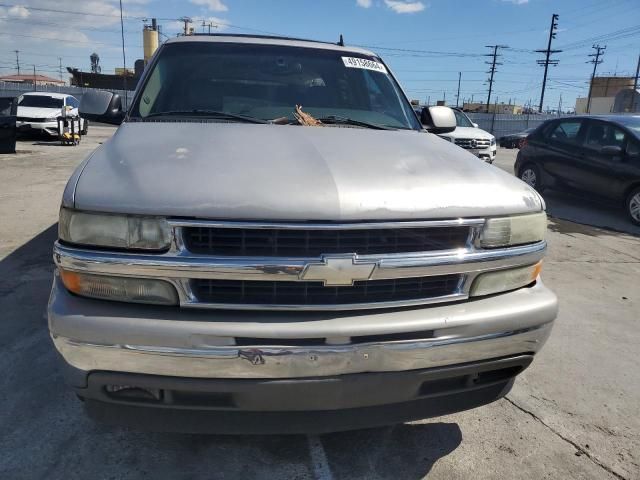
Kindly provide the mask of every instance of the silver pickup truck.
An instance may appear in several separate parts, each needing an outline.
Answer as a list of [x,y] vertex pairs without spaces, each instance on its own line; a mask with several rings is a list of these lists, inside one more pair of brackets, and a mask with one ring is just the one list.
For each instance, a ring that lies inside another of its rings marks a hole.
[[557,312],[557,298],[539,279],[545,248],[546,217],[542,197],[523,182],[435,135],[455,129],[454,113],[446,107],[431,107],[419,119],[387,66],[376,54],[360,48],[295,39],[257,36],[195,35],[167,40],[149,64],[126,114],[118,95],[94,91],[84,95],[80,109],[85,119],[121,124],[113,136],[77,167],[64,192],[54,256],[56,270],[48,311],[50,333],[67,379],[94,419],[142,428],[191,432],[320,432],[352,429],[432,417],[484,405],[504,396],[547,339]]

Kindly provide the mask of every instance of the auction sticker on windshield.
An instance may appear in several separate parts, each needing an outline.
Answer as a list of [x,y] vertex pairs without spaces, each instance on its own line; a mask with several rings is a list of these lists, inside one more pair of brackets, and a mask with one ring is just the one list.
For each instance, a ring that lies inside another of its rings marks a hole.
[[381,63],[376,61],[355,57],[342,57],[345,66],[351,68],[357,68],[364,69],[381,72],[382,73],[388,73],[386,67]]

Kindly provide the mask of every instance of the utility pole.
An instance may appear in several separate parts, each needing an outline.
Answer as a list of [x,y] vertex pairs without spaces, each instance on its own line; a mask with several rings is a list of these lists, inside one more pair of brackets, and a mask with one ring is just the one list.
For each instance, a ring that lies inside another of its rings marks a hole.
[[37,91],[37,84],[36,71],[36,67],[34,63],[33,68],[33,81],[34,91]]
[[182,17],[178,20],[184,23],[183,32],[184,36],[188,35],[189,29],[189,24],[192,23],[192,19],[189,17],[188,17],[184,16],[186,17]]
[[459,105],[460,90],[461,84],[461,72],[459,72],[459,76],[457,93],[456,98],[456,107],[460,106]]
[[489,108],[494,79],[494,75],[496,71],[496,67],[499,65],[502,65],[502,63],[497,62],[497,58],[502,55],[498,55],[498,49],[503,48],[509,48],[505,45],[494,45],[487,45],[486,48],[493,49],[493,53],[487,54],[483,56],[492,57],[492,61],[484,63],[491,65],[490,71],[486,73],[490,74],[490,78],[488,80],[489,84],[489,88],[488,95],[486,103],[486,113],[489,113]]
[[125,99],[124,106],[125,111],[128,107],[128,101],[127,78],[126,60],[125,47],[124,28],[123,17],[123,13],[122,0],[120,0],[119,3],[120,12],[121,34],[122,49],[123,63],[123,79],[124,101]]
[[634,81],[634,85],[633,90],[631,96],[630,112],[634,112],[635,110],[635,100],[637,95],[638,83],[640,72],[640,56],[639,54],[636,72]]
[[559,14],[553,14],[552,17],[548,41],[548,45],[546,50],[536,50],[536,52],[545,54],[546,56],[544,60],[537,60],[538,65],[544,66],[544,74],[540,102],[538,111],[541,113],[543,109],[544,96],[545,92],[548,70],[549,65],[557,66],[559,61],[550,59],[550,56],[555,53],[559,53],[563,50],[552,50],[551,47],[552,40],[556,38],[556,31],[558,27]]
[[61,81],[63,81],[62,66],[62,58],[60,57],[58,57],[59,63],[59,77]]
[[594,65],[589,88],[588,98],[586,112],[588,114],[590,113],[593,85],[594,79],[596,74],[597,66],[604,62],[600,58],[604,53],[606,49],[606,46],[602,47],[598,44],[591,47],[596,50],[596,54],[590,54],[589,57],[594,57],[586,63],[591,63]]
[[20,75],[20,71],[19,54],[19,50],[15,50],[16,57],[16,61],[17,75]]

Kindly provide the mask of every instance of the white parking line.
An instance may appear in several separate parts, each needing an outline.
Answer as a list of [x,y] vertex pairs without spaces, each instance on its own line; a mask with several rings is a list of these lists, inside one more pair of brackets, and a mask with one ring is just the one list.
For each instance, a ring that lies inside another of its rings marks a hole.
[[312,435],[307,437],[310,452],[313,471],[316,480],[333,480],[333,476],[327,459],[326,453],[322,444],[321,440],[318,436]]

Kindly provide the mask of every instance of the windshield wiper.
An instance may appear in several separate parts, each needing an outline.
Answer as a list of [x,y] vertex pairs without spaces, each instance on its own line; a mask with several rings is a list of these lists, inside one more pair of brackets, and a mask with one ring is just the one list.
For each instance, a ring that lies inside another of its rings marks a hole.
[[357,120],[350,118],[332,115],[320,118],[317,119],[326,124],[339,124],[359,126],[361,127],[382,130],[394,130],[394,128],[388,126],[372,123]]
[[163,116],[199,116],[213,118],[236,120],[249,123],[264,124],[268,123],[267,121],[259,118],[237,114],[221,111],[202,109],[193,109],[191,110],[177,110],[157,112],[151,113],[144,118]]

